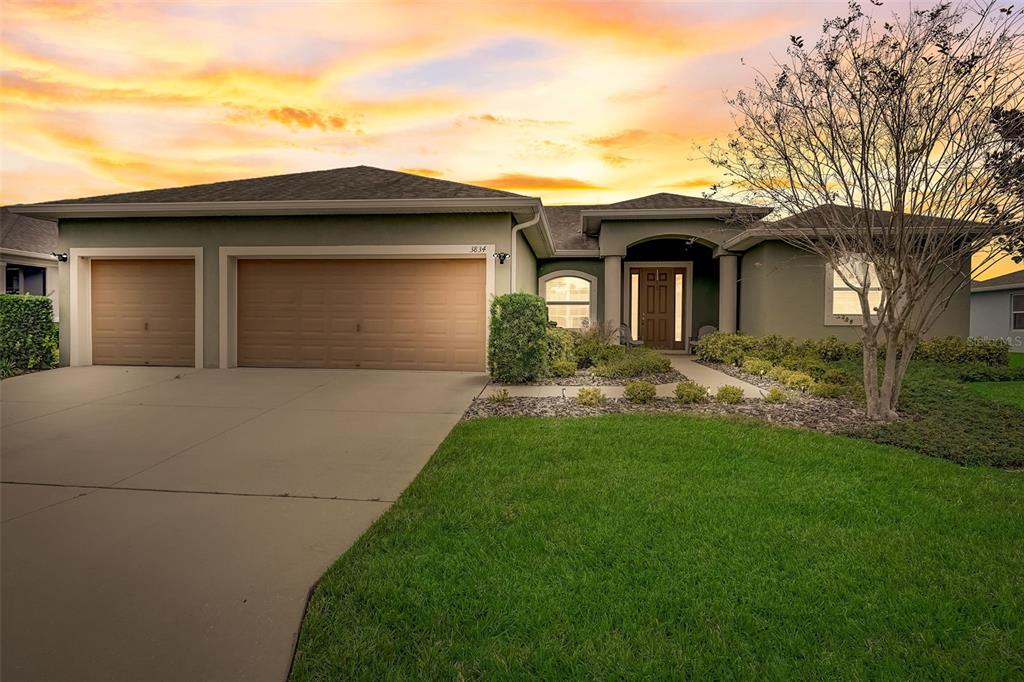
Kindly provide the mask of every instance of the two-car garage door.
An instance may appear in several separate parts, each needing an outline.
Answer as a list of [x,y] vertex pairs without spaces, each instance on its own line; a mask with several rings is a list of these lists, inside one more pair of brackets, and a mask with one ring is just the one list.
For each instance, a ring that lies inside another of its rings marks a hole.
[[[276,367],[415,369],[483,371],[485,361],[485,260],[477,259],[240,259],[237,264],[237,358],[239,366]],[[195,356],[195,267],[192,259],[94,260],[91,266],[92,332],[93,363],[100,364],[192,366]]]
[[485,262],[481,259],[242,259],[237,265],[237,357],[239,366],[407,369],[482,371],[485,363]]

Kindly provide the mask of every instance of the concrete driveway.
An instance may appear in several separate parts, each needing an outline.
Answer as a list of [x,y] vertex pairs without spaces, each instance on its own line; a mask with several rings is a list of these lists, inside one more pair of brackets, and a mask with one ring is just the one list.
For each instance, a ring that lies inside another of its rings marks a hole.
[[324,570],[378,517],[412,480],[487,380],[483,374],[382,371],[86,367],[61,369],[5,380],[0,388],[2,508],[2,676],[4,680],[283,680],[286,675],[307,592]]

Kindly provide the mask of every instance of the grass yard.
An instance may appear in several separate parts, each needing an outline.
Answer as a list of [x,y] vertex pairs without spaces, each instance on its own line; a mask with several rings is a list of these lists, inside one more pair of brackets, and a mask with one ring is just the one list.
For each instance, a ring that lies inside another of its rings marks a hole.
[[970,390],[976,394],[988,400],[1007,404],[1024,409],[1024,382],[978,382],[968,384]]
[[875,443],[731,420],[671,415],[618,415],[583,419],[491,419],[463,423],[454,430],[407,492],[325,575],[309,605],[292,674],[293,680],[406,679],[871,678],[1015,678],[1024,672],[1024,474],[955,464]]
[[[987,465],[1014,468],[1024,467],[1024,393],[1020,382],[985,382],[993,384],[1004,383],[1002,387],[994,386],[988,390],[959,380],[964,367],[960,365],[915,360],[911,364],[904,383],[899,410],[907,419],[880,425],[867,425],[853,434],[880,443],[909,448],[933,456],[948,459],[965,465]],[[862,378],[861,363],[845,362],[833,364],[842,368],[857,382]]]
[[1009,365],[1012,367],[1024,367],[1024,353],[1010,353],[1009,358]]

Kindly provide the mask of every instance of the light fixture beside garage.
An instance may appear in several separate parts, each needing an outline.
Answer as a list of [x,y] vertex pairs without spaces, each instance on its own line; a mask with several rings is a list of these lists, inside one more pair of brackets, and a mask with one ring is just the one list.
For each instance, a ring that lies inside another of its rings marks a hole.
[[512,254],[505,252],[495,252],[493,255],[497,260],[500,265],[503,265],[510,256]]

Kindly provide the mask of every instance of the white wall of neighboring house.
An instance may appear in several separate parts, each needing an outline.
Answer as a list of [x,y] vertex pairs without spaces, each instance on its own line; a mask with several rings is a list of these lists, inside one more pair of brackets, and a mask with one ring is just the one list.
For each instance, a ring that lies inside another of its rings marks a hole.
[[1001,338],[1009,341],[1011,352],[1024,353],[1024,329],[1013,329],[1012,324],[1013,318],[1012,313],[1013,295],[1024,296],[1024,287],[990,291],[972,291],[971,298],[970,336],[974,337],[993,338]]

